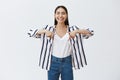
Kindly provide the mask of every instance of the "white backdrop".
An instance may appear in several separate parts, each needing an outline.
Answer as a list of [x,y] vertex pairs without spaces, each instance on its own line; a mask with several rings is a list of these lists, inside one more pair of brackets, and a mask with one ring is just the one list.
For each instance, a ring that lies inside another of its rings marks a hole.
[[90,27],[94,29],[95,33],[95,35],[87,40],[84,41],[84,45],[88,64],[87,66],[78,71],[74,70],[74,76],[75,80],[120,80],[120,48],[120,35],[119,37],[120,31],[120,1],[118,0],[63,0],[11,0],[0,0],[0,80],[47,80],[47,73],[45,70],[41,70],[39,66],[38,67],[39,56],[40,44],[40,40],[38,39],[29,38],[27,35],[27,31],[31,28],[39,28],[43,27],[48,24],[49,25],[53,25],[54,19],[54,10],[56,6],[60,5],[64,5],[68,8],[69,14],[70,25],[76,25],[82,27]]

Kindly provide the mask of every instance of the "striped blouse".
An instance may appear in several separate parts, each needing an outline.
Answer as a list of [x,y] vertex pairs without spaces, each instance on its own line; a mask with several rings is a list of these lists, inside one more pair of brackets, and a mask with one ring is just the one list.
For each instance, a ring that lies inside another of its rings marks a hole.
[[[85,66],[83,65],[87,65],[87,63],[86,58],[83,46],[83,40],[84,38],[87,39],[94,34],[94,31],[89,29],[90,28],[86,29],[92,33],[90,34],[85,35],[81,34],[76,34],[75,38],[72,39],[71,37],[70,41],[72,46],[71,45],[72,49],[72,64],[75,69],[80,69],[80,68]],[[37,29],[33,30],[30,30],[28,34],[30,37],[39,38],[41,38],[42,46],[40,51],[39,66],[43,69],[49,70],[50,69],[51,61],[51,57],[53,45],[53,40],[55,39],[52,39],[46,36],[44,32],[44,34],[36,35],[36,32],[39,30]],[[47,25],[44,29],[54,32],[55,29],[54,26],[49,26]],[[70,26],[72,27],[68,27],[68,31],[70,32],[80,28],[76,27],[78,26]]]

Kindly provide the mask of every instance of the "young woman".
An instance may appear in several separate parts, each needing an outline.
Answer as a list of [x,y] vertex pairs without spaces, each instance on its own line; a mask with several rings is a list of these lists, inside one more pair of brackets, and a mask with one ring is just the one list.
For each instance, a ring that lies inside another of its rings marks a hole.
[[55,23],[54,21],[54,26],[49,26],[47,25],[44,29],[38,30],[37,28],[34,32],[34,30],[29,30],[32,32],[27,34],[31,35],[29,36],[32,37],[41,38],[42,44],[40,55],[40,59],[39,64],[41,68],[48,70],[48,80],[59,80],[59,76],[61,75],[61,80],[73,80],[73,72],[72,67],[76,68],[74,69],[79,69],[85,65],[87,65],[86,59],[83,47],[82,39],[85,38],[87,38],[93,35],[93,31],[88,29],[80,29],[76,26],[71,26],[70,28],[69,23],[68,16],[68,12],[65,6],[57,6],[54,13]]

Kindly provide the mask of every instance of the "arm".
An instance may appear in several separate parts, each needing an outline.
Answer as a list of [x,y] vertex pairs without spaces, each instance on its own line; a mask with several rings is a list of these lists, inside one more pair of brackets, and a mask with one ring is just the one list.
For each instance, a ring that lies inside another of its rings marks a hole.
[[36,33],[36,35],[40,35],[46,33],[46,30],[42,29],[40,31],[39,29]]
[[[86,31],[85,32],[85,35],[84,32],[84,31],[81,31],[81,33],[83,33],[83,34],[82,34],[81,34],[83,38],[86,39],[87,39],[92,36],[94,35],[94,31],[92,29],[88,28],[83,30],[85,30],[88,30],[87,31],[90,33],[86,33]],[[80,30],[80,28],[79,28],[76,26],[75,26],[77,30]]]
[[94,34],[94,31],[89,29],[77,29],[69,33],[71,38],[74,38],[77,33],[81,34],[83,37],[83,38],[87,39]]
[[79,29],[75,30],[75,34],[76,33],[87,35],[92,33],[91,32],[85,29]]
[[52,32],[48,30],[42,29],[43,30],[39,30],[36,34],[37,35],[46,34],[46,36],[52,38],[53,36],[53,32]]
[[45,29],[39,29],[41,30],[36,29],[34,30],[30,29],[28,33],[29,37],[40,38],[42,34],[46,34],[47,37],[53,37],[53,32],[50,31]]
[[89,31],[89,34],[82,34],[82,36],[84,39],[88,39],[90,37],[94,35],[94,31],[93,30],[88,28],[88,29],[85,30]]

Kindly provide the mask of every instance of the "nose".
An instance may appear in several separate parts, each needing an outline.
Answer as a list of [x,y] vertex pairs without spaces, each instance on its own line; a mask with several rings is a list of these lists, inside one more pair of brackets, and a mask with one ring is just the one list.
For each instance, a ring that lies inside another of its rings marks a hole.
[[60,12],[59,16],[62,17],[63,16]]

